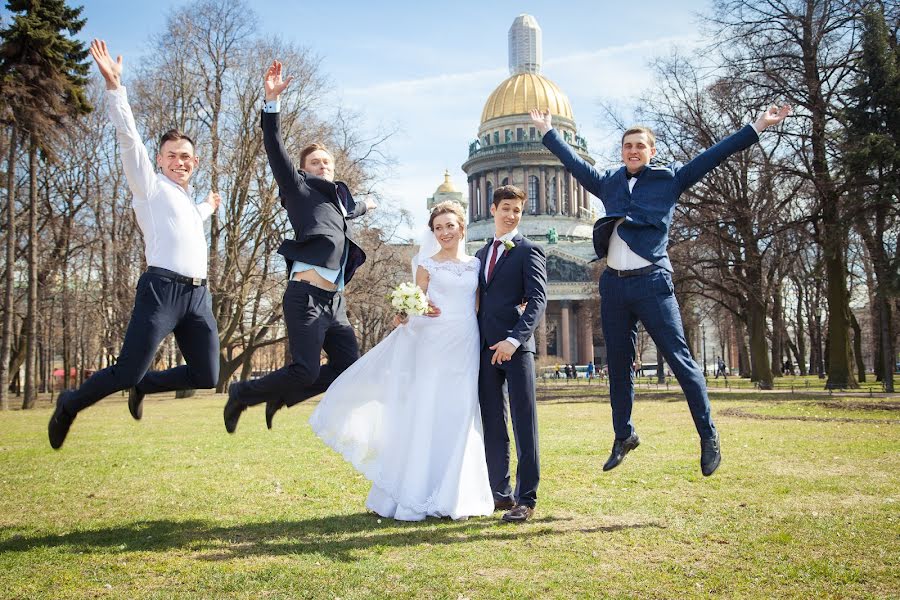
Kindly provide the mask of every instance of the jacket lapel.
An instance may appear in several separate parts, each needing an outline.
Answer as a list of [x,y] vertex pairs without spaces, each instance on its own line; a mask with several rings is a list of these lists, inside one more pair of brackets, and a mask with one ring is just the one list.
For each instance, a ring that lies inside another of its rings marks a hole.
[[[338,197],[337,186],[343,184],[331,182],[322,178],[306,174],[306,178],[307,184],[318,191],[325,196],[336,210],[343,215],[344,213],[339,205],[342,200]],[[349,190],[347,192],[349,196]]]
[[487,243],[483,248],[479,250],[476,254],[480,261],[479,282],[480,286],[484,284],[485,279],[485,275],[486,265],[488,259],[489,253],[489,249],[492,243],[492,239],[487,242]]
[[511,240],[514,245],[513,249],[505,250],[499,258],[494,266],[491,278],[487,283],[488,286],[494,281],[495,281],[501,268],[506,262],[509,255],[516,250],[521,243],[523,239],[521,235],[518,235]]

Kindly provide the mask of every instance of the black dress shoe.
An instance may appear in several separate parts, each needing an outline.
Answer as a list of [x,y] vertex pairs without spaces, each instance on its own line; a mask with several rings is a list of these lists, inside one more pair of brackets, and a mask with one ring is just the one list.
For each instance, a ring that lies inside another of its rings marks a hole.
[[55,410],[48,424],[48,435],[51,447],[56,450],[62,446],[72,423],[75,417],[68,414],[64,409],[62,403],[66,392],[62,392],[57,397]]
[[624,459],[628,452],[638,447],[640,443],[639,437],[634,433],[624,440],[615,439],[610,456],[603,467],[603,471],[608,471],[618,466]]
[[503,522],[524,522],[533,516],[534,510],[533,508],[525,505],[516,505],[516,506],[504,514],[501,518]]
[[235,431],[241,414],[247,407],[240,402],[238,398],[237,387],[237,383],[231,383],[228,389],[228,399],[223,410],[225,426],[228,433],[234,433]]
[[708,439],[701,439],[701,471],[704,476],[709,476],[713,474],[719,466],[721,459],[721,454],[718,433],[715,437]]
[[131,415],[135,420],[140,420],[142,417],[142,405],[145,394],[139,391],[136,386],[129,389],[128,408]]
[[512,499],[508,498],[502,498],[500,499],[495,499],[494,504],[494,510],[497,511],[501,510],[506,511],[513,509],[516,505]]
[[286,405],[279,396],[274,398],[271,398],[266,400],[265,415],[267,429],[272,430],[272,421],[276,412]]

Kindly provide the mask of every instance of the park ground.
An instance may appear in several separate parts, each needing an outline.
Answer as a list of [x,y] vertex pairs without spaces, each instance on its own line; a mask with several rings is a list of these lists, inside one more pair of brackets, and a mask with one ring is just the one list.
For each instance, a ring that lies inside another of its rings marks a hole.
[[542,475],[536,518],[521,526],[500,523],[498,516],[401,524],[364,511],[367,482],[313,435],[307,423],[313,401],[278,413],[273,431],[266,430],[261,407],[249,409],[234,436],[226,434],[222,421],[223,396],[207,392],[180,401],[167,394],[147,397],[142,422],[130,419],[123,395],[107,399],[79,415],[62,450],[51,451],[46,436],[49,396],[37,410],[0,412],[0,598],[550,598],[900,598],[900,396],[796,391],[758,392],[750,388],[712,390],[711,397],[723,448],[723,466],[709,479],[700,474],[698,441],[685,403],[675,390],[640,388],[634,417],[642,443],[617,470],[601,472],[612,441],[606,389],[598,384],[542,383],[539,410]]

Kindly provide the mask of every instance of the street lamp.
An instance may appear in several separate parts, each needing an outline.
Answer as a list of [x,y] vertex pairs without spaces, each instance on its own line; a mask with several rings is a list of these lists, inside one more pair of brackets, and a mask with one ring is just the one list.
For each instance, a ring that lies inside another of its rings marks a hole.
[[703,371],[705,378],[707,375],[707,365],[706,346],[705,327],[702,323],[700,326],[701,331],[702,347]]

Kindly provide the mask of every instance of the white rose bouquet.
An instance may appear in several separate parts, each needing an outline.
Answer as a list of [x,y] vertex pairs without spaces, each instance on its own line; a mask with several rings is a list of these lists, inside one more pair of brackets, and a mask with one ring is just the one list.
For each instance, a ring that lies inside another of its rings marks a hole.
[[426,314],[429,308],[428,299],[425,293],[416,283],[405,282],[398,285],[390,294],[391,306],[403,316],[412,315],[420,316]]

